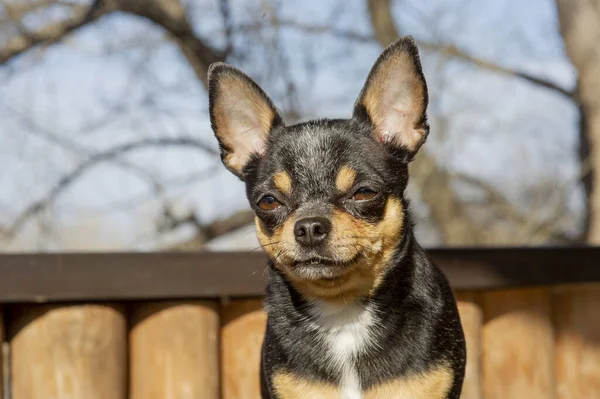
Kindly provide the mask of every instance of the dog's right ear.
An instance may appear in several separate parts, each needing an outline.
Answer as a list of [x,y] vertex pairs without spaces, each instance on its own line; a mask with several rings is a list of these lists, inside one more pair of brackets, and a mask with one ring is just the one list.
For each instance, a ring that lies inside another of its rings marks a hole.
[[426,113],[428,101],[427,85],[422,70],[417,47],[412,37],[408,36],[399,39],[387,47],[376,61],[371,71],[355,105],[354,117],[371,123],[373,129],[372,133],[378,141],[392,148],[404,150],[406,156],[406,160],[410,161],[425,141],[429,132]]
[[254,81],[241,71],[229,65],[219,62],[211,65],[208,72],[209,100],[209,109],[212,128],[219,142],[222,161],[228,169],[243,180],[244,169],[253,156],[260,156],[264,154],[269,133],[275,127],[283,124],[282,118],[267,95]]

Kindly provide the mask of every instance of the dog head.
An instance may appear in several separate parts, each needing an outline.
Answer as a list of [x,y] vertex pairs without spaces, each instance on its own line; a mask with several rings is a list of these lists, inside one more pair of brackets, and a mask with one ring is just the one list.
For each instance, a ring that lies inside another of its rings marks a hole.
[[381,281],[403,236],[404,210],[403,194],[408,181],[408,164],[425,140],[429,131],[426,115],[428,96],[417,49],[412,38],[408,37],[397,41],[385,49],[374,65],[356,102],[352,118],[345,120],[319,120],[286,126],[272,102],[258,85],[239,70],[222,63],[213,64],[209,71],[209,104],[212,127],[219,142],[224,165],[245,182],[248,199],[256,214],[256,227],[259,241],[274,264],[301,293],[310,298],[350,300],[371,295]]

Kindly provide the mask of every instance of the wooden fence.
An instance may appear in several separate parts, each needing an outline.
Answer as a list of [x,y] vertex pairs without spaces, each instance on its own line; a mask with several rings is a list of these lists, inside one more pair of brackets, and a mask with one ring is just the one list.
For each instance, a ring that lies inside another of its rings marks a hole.
[[[266,317],[261,309],[261,296],[265,281],[265,258],[259,254],[236,253],[166,254],[127,254],[0,255],[0,340],[4,341],[5,357],[3,376],[5,399],[244,399],[259,398],[258,379],[259,355]],[[468,345],[468,367],[462,398],[467,399],[538,399],[600,399],[600,248],[540,249],[452,249],[430,251],[431,255],[449,277],[456,291]]]

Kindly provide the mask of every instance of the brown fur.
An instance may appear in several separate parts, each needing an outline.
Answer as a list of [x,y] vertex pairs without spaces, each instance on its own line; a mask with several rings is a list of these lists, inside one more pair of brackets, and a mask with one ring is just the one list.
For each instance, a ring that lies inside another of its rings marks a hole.
[[275,373],[273,377],[273,387],[279,398],[286,399],[340,399],[339,390],[334,386],[329,384],[313,381],[300,377],[294,375],[288,372],[280,372]]
[[[367,390],[364,394],[364,399],[381,399],[385,398],[408,399],[445,399],[453,381],[453,370],[444,365],[422,373],[386,381]],[[279,397],[283,399],[302,399],[306,398],[325,399],[340,399],[340,393],[339,388],[330,384],[314,381],[294,375],[289,372],[279,371],[273,375],[273,386]]]
[[412,151],[418,149],[425,139],[426,128],[418,125],[424,112],[426,88],[418,73],[410,54],[404,52],[384,59],[370,78],[360,99],[376,128],[376,133],[381,140],[383,135],[387,132],[392,134],[392,140],[395,145],[404,147]]
[[353,185],[355,181],[356,177],[356,171],[348,166],[342,166],[339,171],[336,178],[336,188],[341,192],[345,192],[349,190]]
[[[228,167],[240,173],[252,153],[262,153],[264,149],[264,144],[276,116],[275,112],[264,98],[262,94],[256,90],[241,77],[233,74],[224,74],[219,81],[220,90],[213,108],[213,123],[217,128],[216,133],[220,141],[228,148],[232,150],[223,160]],[[256,131],[257,134],[249,134],[251,130]]]
[[383,219],[379,223],[374,224],[358,219],[343,211],[335,210],[332,220],[333,228],[330,236],[331,248],[339,262],[347,262],[353,260],[361,251],[363,255],[339,278],[307,281],[295,276],[293,270],[289,267],[296,245],[293,231],[296,218],[292,215],[269,236],[261,219],[255,218],[259,242],[272,259],[276,259],[275,266],[284,272],[298,290],[308,298],[348,303],[372,295],[382,280],[390,260],[402,234],[402,205],[399,199],[390,197],[387,201]]
[[273,177],[273,182],[276,188],[282,193],[287,195],[291,193],[292,188],[292,184],[291,179],[288,173],[283,171],[276,173]]
[[364,396],[365,399],[378,399],[387,398],[410,399],[445,399],[451,387],[453,380],[453,372],[451,368],[445,365],[433,369],[425,373],[407,376],[385,382],[368,390]]

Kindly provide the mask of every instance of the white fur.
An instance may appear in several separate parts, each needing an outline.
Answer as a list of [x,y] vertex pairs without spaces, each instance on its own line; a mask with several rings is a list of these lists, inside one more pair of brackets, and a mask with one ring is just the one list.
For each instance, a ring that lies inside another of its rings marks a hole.
[[361,399],[362,395],[359,377],[354,365],[353,359],[359,352],[363,351],[373,344],[374,338],[373,326],[375,318],[373,314],[374,310],[369,305],[363,306],[358,305],[334,306],[320,302],[314,302],[311,308],[311,312],[314,317],[313,328],[320,333],[320,337],[325,343],[328,348],[327,358],[333,369],[340,373],[341,391],[341,399]]

